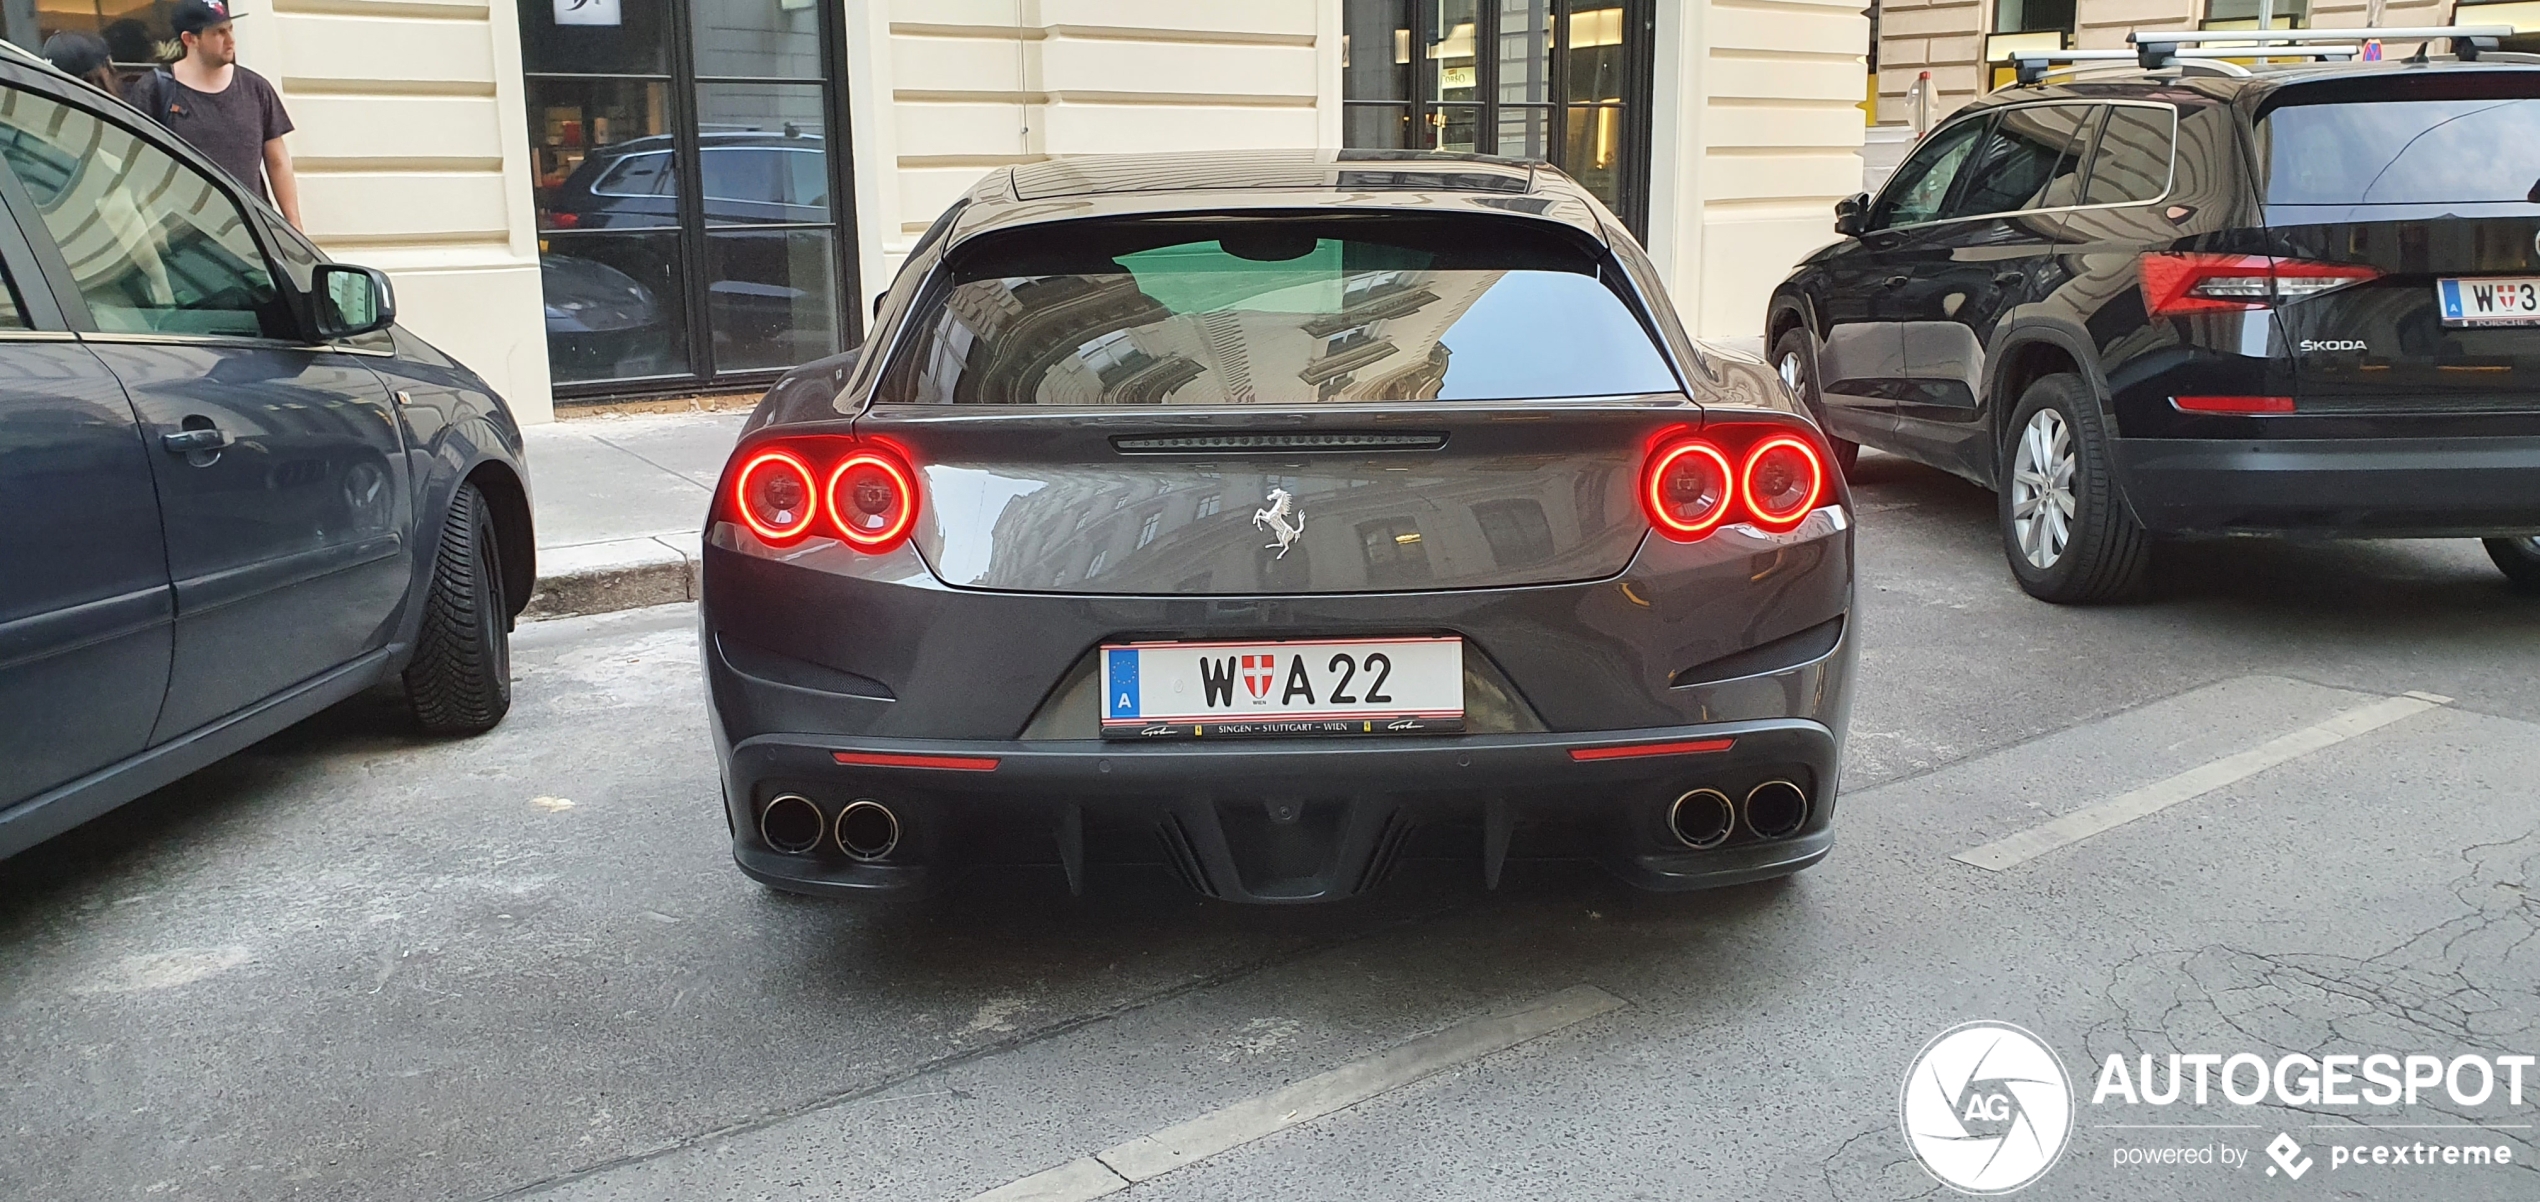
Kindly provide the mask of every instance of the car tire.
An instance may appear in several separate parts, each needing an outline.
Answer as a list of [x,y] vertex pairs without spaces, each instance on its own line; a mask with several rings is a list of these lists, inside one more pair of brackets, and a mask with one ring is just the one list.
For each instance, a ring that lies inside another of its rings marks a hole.
[[1859,450],[1859,444],[1833,436],[1827,424],[1822,397],[1817,388],[1810,334],[1805,328],[1793,328],[1782,335],[1773,348],[1772,359],[1776,371],[1791,388],[1826,435],[1837,466],[1848,480],[1853,473]]
[[2511,538],[2490,538],[2483,541],[2490,557],[2516,590],[2528,592],[2540,592],[2540,537],[2524,536]]
[[2089,604],[2128,599],[2142,592],[2151,558],[2151,540],[2128,509],[2114,481],[2105,420],[2088,385],[2075,374],[2053,374],[2037,381],[2023,393],[2006,430],[1998,508],[2006,559],[2021,587],[2035,598],[2058,604]]
[[405,695],[420,726],[437,734],[474,734],[493,728],[506,715],[511,701],[508,636],[509,628],[492,517],[486,499],[474,484],[461,484],[443,521],[432,566],[414,658],[404,672]]

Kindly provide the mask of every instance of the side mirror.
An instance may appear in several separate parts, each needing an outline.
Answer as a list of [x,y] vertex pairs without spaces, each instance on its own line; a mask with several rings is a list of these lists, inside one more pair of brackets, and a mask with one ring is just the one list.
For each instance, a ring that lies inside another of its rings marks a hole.
[[1841,236],[1858,237],[1867,227],[1867,211],[1870,201],[1868,193],[1859,193],[1838,201],[1835,206],[1835,230]]
[[376,269],[333,263],[317,265],[314,280],[317,333],[322,341],[348,338],[384,329],[395,321],[393,289],[387,276]]

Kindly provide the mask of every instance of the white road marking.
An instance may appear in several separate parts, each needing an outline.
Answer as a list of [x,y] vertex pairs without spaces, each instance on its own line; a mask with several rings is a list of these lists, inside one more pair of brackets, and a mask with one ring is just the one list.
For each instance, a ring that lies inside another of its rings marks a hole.
[[1557,993],[1515,1012],[1477,1019],[1339,1068],[976,1195],[970,1202],[1085,1202],[1348,1107],[1440,1072],[1622,1007],[1624,1001],[1600,989],[1582,984]]
[[2451,698],[2429,693],[2413,692],[2349,710],[2242,752],[2222,758],[1952,857],[1979,868],[1999,871],[2239,781],[2263,771],[2450,702]]

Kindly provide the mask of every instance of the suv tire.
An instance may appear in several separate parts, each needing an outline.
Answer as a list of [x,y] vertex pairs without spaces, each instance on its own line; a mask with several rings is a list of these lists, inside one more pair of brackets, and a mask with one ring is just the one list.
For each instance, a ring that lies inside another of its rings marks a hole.
[[2490,538],[2483,541],[2490,557],[2516,590],[2540,593],[2540,537],[2523,536],[2511,538]]
[[1777,372],[1799,398],[1812,418],[1825,433],[1838,468],[1847,480],[1852,476],[1859,452],[1859,444],[1833,436],[1827,425],[1822,397],[1817,388],[1811,337],[1805,327],[1796,327],[1785,332],[1776,342],[1772,354],[1773,364]]
[[2009,421],[2003,452],[2004,473],[1998,492],[2000,525],[2009,566],[2024,591],[2044,601],[2063,604],[2102,603],[2139,595],[2148,571],[2151,540],[2127,508],[2113,480],[2104,418],[2088,385],[2075,374],[2055,374],[2036,381],[2023,394]]
[[463,482],[454,496],[443,524],[429,582],[415,656],[404,672],[405,693],[417,720],[426,731],[438,734],[474,734],[493,728],[506,714],[511,700],[508,633],[496,537],[486,499],[475,485]]

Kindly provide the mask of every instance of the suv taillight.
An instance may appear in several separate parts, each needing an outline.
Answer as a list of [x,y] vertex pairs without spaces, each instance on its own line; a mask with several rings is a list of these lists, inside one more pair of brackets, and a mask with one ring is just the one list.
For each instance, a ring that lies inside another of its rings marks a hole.
[[2366,265],[2325,263],[2269,256],[2160,252],[2141,256],[2142,284],[2147,314],[2155,317],[2214,312],[2233,312],[2264,308],[2273,302],[2298,300],[2378,278],[2382,273]]
[[738,454],[725,475],[729,512],[767,543],[788,543],[815,532],[831,535],[863,552],[880,553],[900,544],[913,528],[919,505],[919,485],[906,457],[893,447],[870,441],[832,435],[756,442]]
[[1772,533],[1794,528],[1824,500],[1829,490],[1828,453],[1802,428],[1766,423],[1725,423],[1701,428],[1672,430],[1656,440],[1645,462],[1641,493],[1644,510],[1657,531],[1676,542],[1701,540],[1723,525],[1738,521]]

